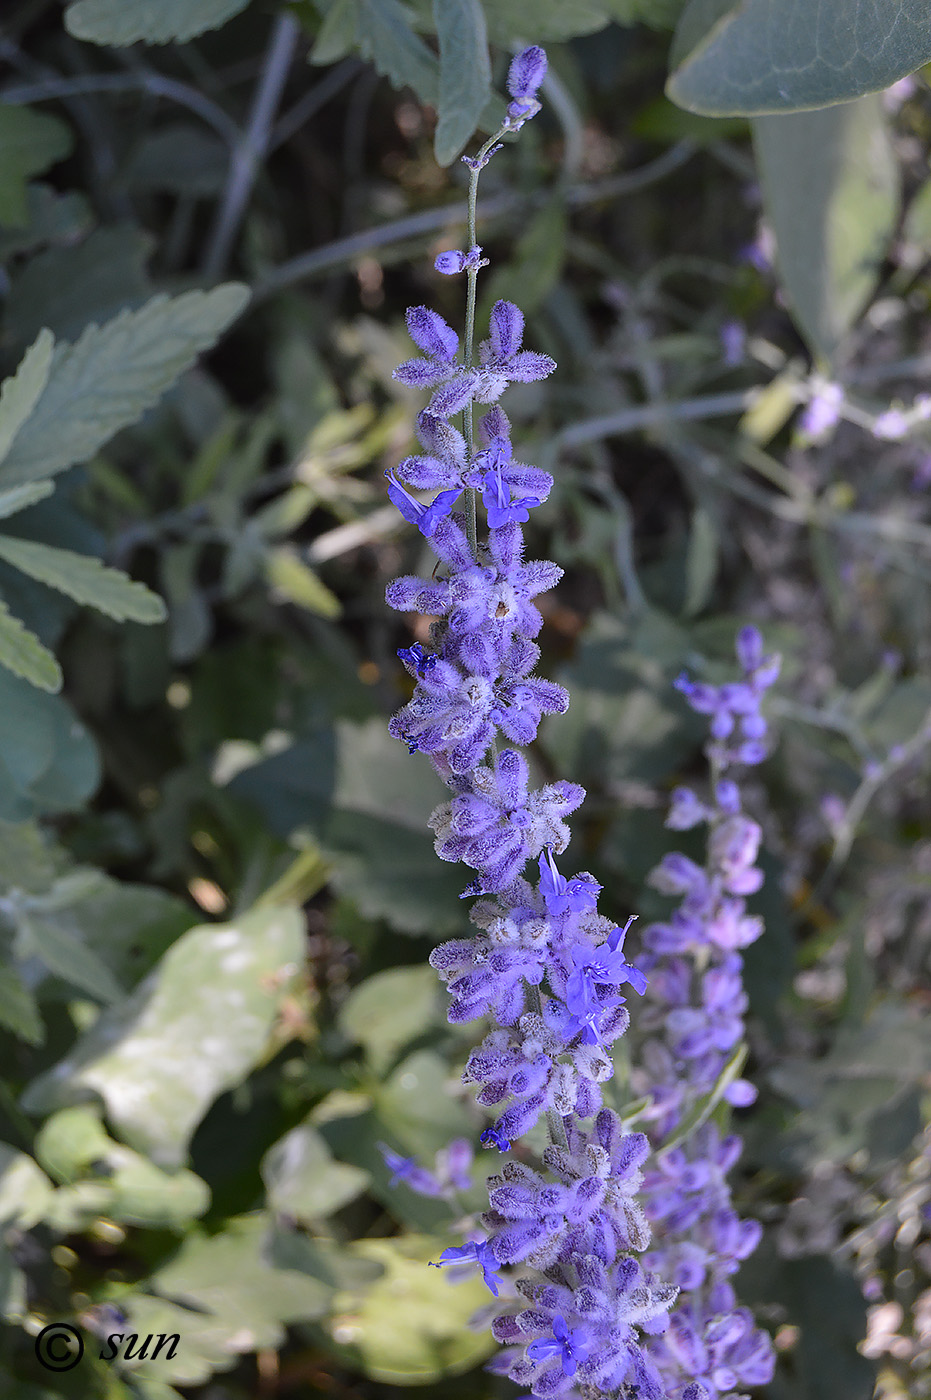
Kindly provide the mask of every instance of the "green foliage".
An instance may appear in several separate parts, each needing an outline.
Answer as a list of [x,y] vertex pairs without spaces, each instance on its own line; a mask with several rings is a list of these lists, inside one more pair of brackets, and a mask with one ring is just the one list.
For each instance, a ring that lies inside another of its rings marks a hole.
[[899,184],[880,99],[871,96],[817,111],[757,118],[754,122],[754,140],[770,218],[777,241],[779,266],[795,317],[815,353],[830,360],[874,290],[899,216]]
[[434,0],[434,15],[438,37],[440,63],[438,120],[434,140],[434,152],[439,165],[447,165],[455,159],[472,136],[491,93],[491,71],[488,53],[485,17],[479,0]]
[[28,224],[30,211],[28,182],[30,177],[43,172],[69,154],[74,143],[70,128],[53,116],[24,107],[0,106],[0,229],[20,229]]
[[72,0],[65,11],[65,26],[75,38],[103,45],[124,46],[140,41],[155,44],[187,41],[206,31],[217,28],[246,8],[250,0]]
[[683,107],[712,116],[749,115],[823,107],[883,89],[931,60],[931,19],[922,0],[810,0],[801,11],[794,0],[689,0],[679,22],[670,56],[669,96]]
[[33,1082],[23,1100],[29,1112],[45,1112],[91,1091],[102,1097],[110,1120],[130,1144],[162,1166],[176,1167],[181,1162],[190,1137],[209,1105],[226,1089],[236,1084],[266,1054],[282,998],[297,970],[302,929],[294,910],[270,908],[246,916],[233,925],[195,927],[176,941],[136,990],[102,1015],[54,1070]]
[[74,345],[59,345],[54,354],[48,381],[29,417],[18,432],[0,470],[0,486],[6,487],[50,476],[89,458],[119,430],[134,422],[151,407],[203,350],[210,347],[242,310],[249,296],[241,284],[231,283],[208,292],[194,291],[172,298],[160,294],[137,311],[121,313],[101,327],[91,325]]

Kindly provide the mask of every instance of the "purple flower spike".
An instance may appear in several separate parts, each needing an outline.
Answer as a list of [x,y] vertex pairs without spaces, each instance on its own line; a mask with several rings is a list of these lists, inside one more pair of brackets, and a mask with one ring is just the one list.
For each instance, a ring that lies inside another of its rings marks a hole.
[[540,46],[530,46],[515,56],[510,65],[507,80],[507,90],[512,97],[517,99],[535,95],[542,82],[547,70],[548,62],[545,51]]
[[435,312],[424,306],[410,307],[406,315],[408,330],[412,339],[419,348],[432,357],[447,361],[451,360],[458,351],[459,338],[455,331]]
[[499,1152],[506,1152],[510,1150],[511,1143],[493,1126],[484,1130],[480,1136],[480,1141],[482,1145],[488,1147],[493,1146],[497,1148]]

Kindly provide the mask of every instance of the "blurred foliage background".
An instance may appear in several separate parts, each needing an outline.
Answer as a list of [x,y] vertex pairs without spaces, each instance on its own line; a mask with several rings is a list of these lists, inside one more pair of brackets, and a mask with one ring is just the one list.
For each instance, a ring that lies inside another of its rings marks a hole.
[[[541,115],[483,176],[479,234],[493,265],[480,286],[480,316],[503,294],[528,313],[528,341],[560,362],[555,378],[508,395],[522,456],[556,473],[532,546],[567,569],[548,606],[542,670],[570,686],[570,715],[545,723],[533,756],[538,774],[572,776],[590,788],[569,857],[605,882],[605,913],[656,917],[666,905],[643,881],[671,840],[662,823],[668,789],[703,772],[701,727],[671,685],[682,666],[724,680],[736,625],[753,619],[786,660],[772,712],[779,741],[747,799],[766,832],[765,937],[748,952],[752,1072],[762,1096],[734,1121],[745,1140],[738,1205],[764,1222],[764,1243],[737,1281],[781,1354],[772,1400],[918,1400],[931,1394],[930,972],[931,448],[928,426],[931,93],[917,72],[931,57],[926,5],[812,0],[808,25],[786,26],[787,0],[708,5],[704,0],[299,0],[286,7],[256,0],[8,0],[0,24],[0,291],[0,959],[0,1386],[9,1400],[247,1400],[309,1395],[386,1400],[415,1384],[426,1397],[479,1400],[508,1390],[481,1370],[491,1339],[465,1322],[487,1296],[479,1281],[451,1284],[425,1267],[454,1238],[452,1207],[391,1185],[377,1142],[427,1162],[455,1135],[476,1141],[484,1123],[457,1079],[476,1028],[449,1027],[427,952],[466,924],[457,871],[436,861],[425,820],[444,789],[384,729],[407,684],[394,654],[423,624],[388,614],[383,587],[395,573],[432,567],[428,550],[384,502],[382,473],[409,451],[419,397],[390,379],[407,350],[403,308],[424,300],[460,324],[460,286],[431,272],[435,253],[462,240],[464,143],[496,118],[510,50],[544,42],[552,62]],[[38,1366],[32,1338],[54,1319],[77,1321],[90,1342],[81,1364],[59,1375]],[[176,1356],[100,1358],[95,1337],[179,1332]],[[832,8],[838,63],[825,63],[816,28]],[[481,1208],[484,1171],[456,1212]],[[761,61],[756,24],[779,38]]]

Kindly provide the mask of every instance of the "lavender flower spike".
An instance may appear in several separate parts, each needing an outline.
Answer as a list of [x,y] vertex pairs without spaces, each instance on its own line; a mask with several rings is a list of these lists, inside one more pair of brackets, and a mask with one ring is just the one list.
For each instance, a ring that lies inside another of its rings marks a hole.
[[[474,363],[472,324],[467,321],[462,361],[456,332],[425,306],[408,312],[408,330],[426,358],[406,362],[395,374],[403,383],[435,391],[417,426],[426,454],[405,459],[389,478],[391,499],[431,542],[439,562],[431,577],[404,576],[387,587],[389,606],[432,616],[429,651],[419,642],[398,649],[414,691],[389,724],[391,734],[426,755],[451,792],[430,817],[438,856],[475,872],[464,892],[475,934],[438,945],[429,960],[450,991],[449,1021],[459,1023],[490,1017],[493,1025],[469,1057],[463,1078],[493,1117],[480,1142],[502,1155],[501,1171],[489,1179],[489,1208],[464,1244],[444,1250],[436,1266],[477,1265],[492,1294],[522,1294],[518,1307],[497,1314],[492,1331],[505,1350],[490,1365],[541,1397],[611,1394],[636,1386],[640,1400],[664,1400],[661,1372],[646,1342],[664,1333],[678,1288],[635,1261],[651,1242],[647,1215],[638,1202],[649,1144],[643,1133],[631,1133],[602,1101],[602,1086],[615,1073],[611,1047],[631,1023],[626,993],[638,998],[648,989],[644,971],[623,954],[626,931],[598,912],[599,883],[589,874],[563,875],[556,862],[571,840],[566,818],[584,800],[584,788],[561,779],[534,789],[530,767],[517,746],[532,742],[542,715],[565,712],[569,698],[563,688],[534,674],[540,653],[534,640],[544,621],[533,600],[562,576],[553,562],[526,559],[522,527],[553,486],[548,472],[514,460],[507,417],[496,405],[483,417],[473,442],[473,403],[494,404],[509,383],[543,379],[556,368],[550,357],[523,348],[525,319],[517,306],[499,299]],[[470,170],[469,248],[475,253],[475,194],[478,177],[501,137],[514,132],[539,108],[535,95],[546,70],[545,53],[534,46],[516,57],[508,77],[511,102],[504,125],[467,164]],[[743,690],[721,696],[707,686],[699,693],[747,742],[760,742],[753,718],[763,659]],[[681,1036],[723,1035],[733,1029],[727,977],[708,992],[707,1025],[683,1026]],[[735,892],[754,843],[746,831],[731,830],[721,852]],[[536,1167],[510,1158],[511,1145],[544,1119],[550,1141]],[[466,271],[471,309],[481,260],[454,251],[441,256],[441,271]],[[428,1175],[444,1194],[454,1189],[452,1155]],[[399,483],[440,492],[428,507],[412,497]],[[391,1158],[397,1176],[415,1184],[416,1163]],[[517,1264],[521,1275],[504,1287],[505,1271]],[[468,491],[465,514],[456,509],[461,490]],[[461,432],[447,420],[464,410]],[[485,507],[486,523],[479,529],[478,503]]]

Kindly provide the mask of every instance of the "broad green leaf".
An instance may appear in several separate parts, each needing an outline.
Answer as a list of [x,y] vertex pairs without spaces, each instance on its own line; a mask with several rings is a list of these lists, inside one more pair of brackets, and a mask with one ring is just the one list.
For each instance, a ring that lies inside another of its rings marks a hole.
[[16,951],[21,960],[36,958],[51,972],[68,984],[79,988],[92,997],[109,1002],[119,1001],[123,990],[103,961],[85,944],[78,931],[68,927],[65,920],[46,917],[30,911],[20,913],[17,923]]
[[50,496],[54,491],[54,484],[47,480],[31,483],[0,492],[0,519],[6,519]]
[[231,1369],[242,1355],[265,1349],[277,1350],[284,1342],[284,1324],[319,1318],[329,1310],[334,1290],[329,1285],[303,1271],[276,1267],[269,1258],[271,1220],[266,1213],[230,1218],[217,1234],[190,1233],[175,1256],[134,1291],[119,1298],[130,1317],[131,1329],[141,1334],[178,1332],[183,1340],[172,1359],[164,1351],[157,1359],[145,1362],[134,1375],[159,1377],[180,1384],[201,1384],[214,1372]]
[[217,197],[222,191],[229,170],[229,151],[225,142],[212,130],[194,122],[173,122],[162,125],[144,135],[130,160],[124,177],[130,188],[163,191],[198,199]]
[[65,28],[76,38],[103,45],[125,46],[139,41],[156,44],[175,42],[183,43],[206,31],[215,29],[246,8],[250,0],[76,0],[65,11]]
[[291,1130],[266,1153],[261,1165],[261,1174],[266,1186],[268,1205],[274,1211],[308,1226],[332,1213],[362,1193],[369,1181],[369,1173],[359,1167],[340,1162],[333,1158],[325,1141],[311,1124],[303,1123]]
[[96,558],[53,547],[36,541],[17,538],[0,533],[0,557],[32,578],[64,593],[80,604],[91,606],[118,621],[132,621],[151,624],[165,620],[166,610],[163,600],[141,583],[131,579],[121,571],[106,566]]
[[434,140],[435,158],[440,165],[448,165],[458,156],[474,132],[491,92],[491,74],[485,17],[479,0],[434,0],[433,9],[439,48],[439,97],[438,118]]
[[468,1327],[470,1315],[487,1302],[490,1296],[479,1275],[450,1284],[429,1267],[450,1241],[442,1237],[407,1235],[393,1238],[358,1240],[352,1247],[353,1253],[384,1266],[384,1275],[360,1295],[349,1293],[337,1296],[335,1318],[327,1326],[339,1352],[373,1380],[392,1385],[418,1385],[460,1374],[476,1365],[496,1347],[488,1331],[476,1333]]
[[4,603],[0,600],[0,664],[32,685],[55,694],[61,689],[63,678],[59,664],[53,654],[17,619],[10,614]]
[[378,71],[388,78],[396,88],[411,87],[422,101],[436,106],[439,94],[439,66],[436,58],[428,46],[411,28],[407,13],[399,0],[356,0],[356,37],[359,50],[363,57],[373,62]]
[[801,6],[797,0],[691,0],[681,17],[672,46],[667,94],[681,106],[708,115],[751,115],[819,108],[881,90],[931,61],[931,13],[925,0],[806,0]]
[[17,972],[12,967],[0,967],[0,1024],[28,1043],[38,1045],[43,1042],[45,1034],[43,1025],[34,996],[26,986]]
[[0,227],[25,228],[30,220],[27,184],[30,177],[42,172],[68,155],[72,149],[73,139],[70,128],[56,117],[24,107],[0,106]]
[[31,894],[39,894],[49,890],[63,864],[61,856],[45,839],[36,823],[26,822],[15,825],[0,821],[0,886],[7,890],[11,888]]
[[898,167],[889,139],[880,97],[870,95],[853,102],[814,111],[760,117],[753,122],[754,141],[764,193],[766,213],[776,238],[778,263],[792,314],[813,350],[829,359],[871,296],[897,222],[899,203]]
[[[0,393],[0,462],[5,458],[16,435],[33,410],[48,381],[55,339],[49,330],[43,329],[23,358],[15,374],[4,381]],[[4,517],[23,507],[16,504],[11,511],[0,506]],[[10,494],[3,492],[0,502]]]
[[342,608],[340,601],[309,566],[305,564],[294,549],[287,546],[279,546],[269,550],[265,556],[265,573],[269,584],[285,600],[323,617],[335,618],[340,615]]
[[303,921],[296,910],[270,907],[246,915],[233,924],[196,926],[177,940],[131,996],[104,1013],[60,1063],[30,1086],[23,1101],[28,1111],[42,1112],[96,1092],[103,1098],[110,1121],[126,1142],[165,1167],[180,1165],[191,1134],[216,1096],[240,1082],[263,1057],[277,1018],[279,1004],[303,954]]
[[338,1020],[339,1027],[349,1039],[364,1045],[374,1065],[382,1069],[389,1064],[397,1050],[443,1019],[442,1000],[438,978],[430,965],[391,968],[369,977],[353,990],[340,1009]]
[[240,283],[227,283],[207,292],[191,291],[174,298],[158,295],[137,311],[124,311],[101,327],[90,326],[74,345],[59,345],[54,353],[49,381],[29,419],[21,428],[5,461],[0,466],[0,488],[48,476],[89,458],[120,429],[137,420],[166,391],[203,350],[209,348],[242,310],[250,294]]
[[205,1212],[210,1203],[210,1190],[199,1177],[185,1167],[175,1172],[165,1172],[143,1156],[109,1137],[96,1110],[85,1105],[59,1111],[45,1121],[36,1140],[37,1158],[53,1178],[63,1184],[46,1210],[46,1217],[53,1228],[70,1233],[84,1228],[102,1216],[145,1228],[182,1229]]

